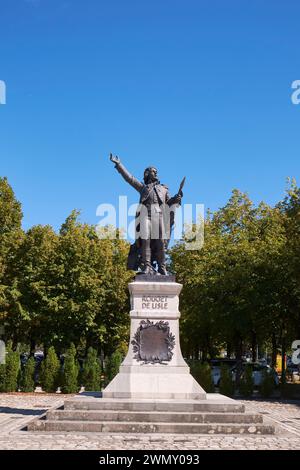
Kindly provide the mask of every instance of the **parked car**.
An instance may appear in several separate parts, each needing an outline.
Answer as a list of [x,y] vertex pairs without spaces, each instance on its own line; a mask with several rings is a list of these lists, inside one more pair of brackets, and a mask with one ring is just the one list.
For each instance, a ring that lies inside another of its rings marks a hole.
[[[257,362],[244,362],[242,365],[242,371],[241,376],[242,378],[246,366],[250,366],[252,369],[252,375],[254,386],[254,387],[258,387],[261,385],[263,378],[263,374],[265,370],[267,373],[272,375],[274,379],[274,383],[276,386],[279,385],[279,378],[277,372],[268,365]],[[232,370],[232,377],[235,382],[236,379],[237,367],[235,366]]]
[[220,383],[221,375],[221,365],[226,365],[231,371],[236,365],[236,360],[234,359],[228,359],[224,358],[226,359],[215,359],[210,361],[211,371],[212,380],[214,385],[215,386],[219,387]]
[[[251,366],[253,371],[252,374],[254,385],[256,387],[260,386],[262,382],[264,370],[273,375],[274,379],[274,384],[277,386],[279,383],[279,377],[276,371],[268,365],[264,363],[259,362],[255,363],[246,361],[242,363],[241,378],[247,366]],[[218,360],[213,360],[210,362],[211,366],[211,371],[212,379],[214,386],[219,387],[220,383],[221,375],[221,365],[223,364],[227,365],[230,371],[232,376],[232,380],[235,381],[237,372],[237,361],[234,359],[222,359]]]
[[[43,351],[39,350],[34,353],[35,366],[34,377],[35,382],[38,383],[39,379],[39,374],[41,363],[44,358],[44,354]],[[20,357],[21,367],[24,367],[28,360],[30,356],[30,354],[28,353],[21,353]]]
[[293,364],[291,361],[287,366],[286,370],[286,374],[290,376],[291,379],[294,378],[298,377],[299,379],[300,373],[300,363],[299,365]]
[[24,366],[27,362],[27,361],[29,358],[29,353],[21,353],[20,356],[20,360],[21,366]]

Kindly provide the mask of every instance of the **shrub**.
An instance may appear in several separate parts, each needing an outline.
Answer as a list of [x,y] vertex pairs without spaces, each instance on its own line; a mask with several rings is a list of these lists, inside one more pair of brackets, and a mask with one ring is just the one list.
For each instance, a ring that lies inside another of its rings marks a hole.
[[223,365],[222,363],[221,368],[220,386],[219,389],[220,393],[227,396],[233,396],[234,392],[234,382],[233,384],[231,373],[229,368],[224,364]]
[[120,342],[117,348],[117,349],[121,354],[123,358],[127,355],[128,351],[128,343],[127,339],[125,342],[124,340]]
[[100,362],[97,356],[97,351],[91,347],[87,351],[87,356],[84,362],[82,374],[81,373],[82,384],[85,388],[86,391],[101,391],[101,367]]
[[76,349],[73,342],[67,351],[64,362],[64,366],[62,376],[62,382],[61,391],[64,393],[76,393],[79,391],[78,382],[79,367],[76,358]]
[[0,364],[0,392],[5,392],[5,364]]
[[42,361],[40,371],[39,378],[42,388],[46,392],[50,393],[52,392],[56,392],[58,385],[59,372],[60,368],[60,363],[54,348],[53,346],[49,348],[46,358]]
[[121,352],[117,350],[107,359],[106,360],[105,366],[106,378],[106,384],[107,384],[118,374],[121,363],[123,359]]
[[274,378],[272,372],[268,372],[267,370],[263,370],[262,375],[262,380],[261,384],[259,388],[259,391],[262,397],[267,398],[271,396],[274,390],[275,386]]
[[20,388],[22,392],[33,392],[35,389],[34,375],[35,369],[35,362],[34,357],[30,357],[27,361],[25,365],[23,367],[21,373]]
[[191,374],[194,378],[203,388],[207,393],[214,392],[214,385],[212,380],[211,369],[210,365],[207,363],[201,363],[198,361],[194,361],[190,363],[190,368]]
[[6,351],[7,351],[6,358],[6,362],[4,367],[5,373],[4,371],[5,376],[4,381],[4,390],[2,391],[9,392],[13,392],[18,390],[18,378],[20,367],[20,363],[19,352],[13,351],[10,343],[8,343]]
[[252,368],[250,365],[246,365],[245,370],[241,378],[239,386],[239,390],[240,394],[246,397],[248,397],[252,396],[254,388],[253,373]]

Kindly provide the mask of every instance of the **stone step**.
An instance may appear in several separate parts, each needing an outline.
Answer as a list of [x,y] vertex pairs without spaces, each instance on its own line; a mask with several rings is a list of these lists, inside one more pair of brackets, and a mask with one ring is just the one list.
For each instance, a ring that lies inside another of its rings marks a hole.
[[245,424],[254,423],[262,423],[263,419],[262,415],[253,413],[210,413],[188,412],[167,412],[153,411],[149,412],[139,411],[129,412],[131,411],[81,410],[54,410],[47,413],[47,419],[51,421],[96,421],[101,422],[106,421],[115,422],[121,422],[160,423],[241,423]]
[[57,432],[85,432],[108,433],[163,433],[196,434],[223,434],[240,435],[274,434],[274,428],[272,425],[257,424],[243,424],[229,423],[223,424],[169,423],[148,423],[132,422],[128,423],[120,422],[111,422],[107,421],[102,423],[93,421],[66,421],[50,420],[35,420],[28,424],[28,431],[34,431]]
[[112,400],[99,398],[93,399],[80,399],[77,398],[73,399],[65,400],[64,407],[67,410],[114,410],[137,411],[142,411],[149,412],[153,411],[170,412],[201,412],[230,413],[243,413],[246,407],[242,404],[228,399],[227,402],[219,403],[215,400],[195,401],[177,401],[173,402],[169,401],[142,401],[120,400],[114,399]]

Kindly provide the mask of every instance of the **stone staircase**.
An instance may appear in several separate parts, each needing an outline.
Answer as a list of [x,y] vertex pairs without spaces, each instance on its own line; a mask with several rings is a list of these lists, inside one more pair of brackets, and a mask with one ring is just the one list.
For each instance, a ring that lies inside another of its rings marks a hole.
[[66,432],[127,433],[169,433],[192,434],[245,434],[249,435],[268,434],[274,434],[275,430],[274,425],[263,423],[263,415],[245,412],[245,406],[240,403],[223,396],[213,394],[208,396],[208,400],[148,400],[110,399],[78,396],[65,401],[63,409],[51,409],[41,418],[35,419],[28,424],[27,431]]

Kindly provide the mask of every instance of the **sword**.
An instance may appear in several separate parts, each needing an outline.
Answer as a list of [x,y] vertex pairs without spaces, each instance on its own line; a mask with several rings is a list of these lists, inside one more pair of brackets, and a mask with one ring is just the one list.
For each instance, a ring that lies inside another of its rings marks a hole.
[[182,194],[182,190],[185,183],[186,177],[184,177],[180,184],[180,186],[177,194],[183,195]]

